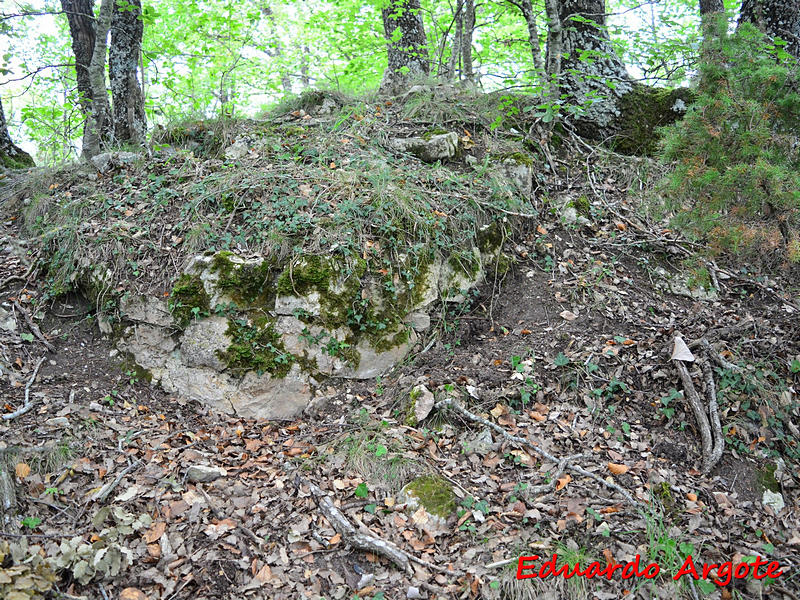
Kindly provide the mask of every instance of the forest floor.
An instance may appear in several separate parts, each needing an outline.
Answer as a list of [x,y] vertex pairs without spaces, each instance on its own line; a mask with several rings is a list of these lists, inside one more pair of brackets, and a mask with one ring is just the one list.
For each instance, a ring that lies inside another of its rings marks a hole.
[[[0,380],[5,415],[32,401],[32,411],[0,423],[0,451],[16,486],[16,516],[3,522],[0,545],[28,543],[27,555],[62,556],[55,597],[144,599],[215,598],[505,598],[509,599],[714,598],[800,599],[800,315],[795,282],[776,274],[767,278],[705,262],[690,246],[645,223],[622,186],[608,178],[590,225],[564,225],[557,211],[545,211],[504,249],[516,262],[504,280],[488,282],[463,305],[442,308],[438,320],[403,365],[376,381],[338,383],[322,390],[312,412],[290,423],[218,415],[198,403],[172,396],[142,380],[99,331],[91,304],[73,292],[50,302],[40,321],[27,321],[43,285],[11,251],[21,237],[15,220],[3,224],[2,302],[13,327],[0,328],[3,352],[13,370]],[[725,444],[722,459],[709,473],[703,473],[700,434],[671,354],[676,335],[687,341],[698,361],[690,367],[701,400],[708,396],[700,363],[712,366]],[[540,555],[540,564],[554,554],[568,564],[625,563],[640,555],[640,568],[655,562],[661,570],[655,578],[556,577],[516,580],[518,556]],[[435,473],[453,486],[455,506],[445,524],[437,526],[398,500],[399,489],[414,476]],[[408,573],[384,558],[355,548],[324,518],[311,485],[318,486],[350,522],[414,556]],[[701,564],[751,561],[757,556],[780,564],[781,576],[763,580],[748,577],[717,586],[718,570],[704,579],[672,581],[688,555]],[[452,398],[495,426],[491,428],[439,407],[415,427],[406,423],[408,392],[422,384],[438,398]],[[688,272],[707,276],[706,292],[693,294],[674,283]],[[221,468],[214,481],[189,474],[196,464]],[[594,184],[576,176],[561,183],[574,192],[590,191]],[[564,461],[560,466],[540,458],[536,447]],[[532,445],[519,445],[507,436],[525,437]]]

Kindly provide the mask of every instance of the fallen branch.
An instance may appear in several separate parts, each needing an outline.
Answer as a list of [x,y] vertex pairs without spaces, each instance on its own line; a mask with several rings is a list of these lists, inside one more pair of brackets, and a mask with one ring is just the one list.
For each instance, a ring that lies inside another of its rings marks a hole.
[[[434,406],[440,410],[447,407],[451,408],[469,420],[483,425],[492,429],[510,441],[528,447],[541,457],[562,467],[562,461],[570,459],[560,459],[544,450],[525,438],[512,435],[500,426],[469,411],[451,398],[439,401]],[[592,479],[623,496],[627,502],[637,509],[641,508],[640,504],[622,487],[591,472],[578,465],[570,464],[564,464],[566,469]]]
[[10,283],[14,281],[26,281],[36,267],[36,261],[33,261],[23,275],[12,275],[6,278],[0,282],[0,289],[2,289]]
[[409,574],[414,573],[409,562],[414,562],[433,571],[450,575],[457,575],[457,572],[421,559],[403,550],[392,543],[377,537],[371,533],[359,532],[355,527],[341,511],[335,507],[331,498],[317,486],[296,473],[296,481],[308,487],[314,497],[316,503],[325,517],[345,542],[357,549],[386,557],[400,567]]
[[410,563],[409,555],[393,544],[376,536],[358,532],[343,513],[333,505],[331,498],[316,485],[296,474],[297,480],[310,489],[317,505],[325,517],[337,533],[339,533],[345,542],[357,549],[386,557],[400,567],[409,574],[413,573]]
[[42,364],[44,363],[45,357],[41,357],[38,361],[31,376],[26,384],[24,394],[24,405],[19,409],[11,413],[2,415],[3,420],[11,420],[30,411],[33,405],[33,403],[30,397],[30,388],[34,381]]
[[55,348],[44,336],[39,328],[25,309],[21,305],[16,299],[13,304],[16,310],[22,314],[29,328],[33,333],[47,348],[50,352],[55,352]]
[[121,472],[117,476],[113,481],[106,484],[91,497],[90,496],[90,501],[103,501],[119,484],[126,475],[140,467],[143,463],[143,459],[138,459],[127,467]]
[[[705,406],[695,387],[685,362],[692,362],[696,359],[680,336],[673,340],[673,348],[672,359],[677,369],[684,387],[684,395],[694,414],[695,420],[700,431],[702,452],[702,472],[707,475],[723,455],[724,444],[713,377],[710,367],[705,363],[701,365],[704,374],[709,401]],[[710,344],[706,340],[700,340],[700,345],[704,341],[706,346],[710,348]]]

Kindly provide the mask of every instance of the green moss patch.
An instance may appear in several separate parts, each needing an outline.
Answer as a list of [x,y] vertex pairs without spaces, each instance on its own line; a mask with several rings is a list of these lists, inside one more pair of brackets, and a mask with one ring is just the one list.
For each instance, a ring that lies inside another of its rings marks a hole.
[[422,506],[431,514],[447,519],[456,509],[456,502],[452,487],[448,482],[439,476],[431,475],[427,475],[415,479],[406,486],[406,490],[413,494],[419,501]]
[[210,299],[205,290],[203,283],[198,275],[183,274],[175,284],[170,295],[169,308],[177,325],[181,328],[185,328],[192,320],[209,315],[210,305]]
[[266,319],[261,319],[255,323],[251,323],[244,319],[229,319],[226,334],[233,340],[227,350],[217,352],[218,357],[236,374],[242,375],[251,370],[261,374],[266,372],[275,377],[281,378],[286,376],[290,370],[293,363],[297,361],[297,357],[286,351],[280,335],[275,331],[273,323]]
[[219,276],[217,286],[222,290],[240,307],[256,307],[271,310],[274,306],[276,294],[275,281],[275,261],[264,260],[260,262],[238,263],[231,260],[232,253],[223,251],[216,254],[212,262],[211,270]]

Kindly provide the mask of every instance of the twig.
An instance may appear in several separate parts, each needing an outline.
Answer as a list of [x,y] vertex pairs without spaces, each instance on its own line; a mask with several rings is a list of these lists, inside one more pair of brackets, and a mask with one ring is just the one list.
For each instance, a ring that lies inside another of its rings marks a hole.
[[715,383],[711,369],[706,361],[700,365],[704,375],[706,386],[706,392],[708,396],[708,409],[710,422],[714,441],[710,461],[712,467],[721,459],[724,448],[724,439],[719,414]]
[[516,558],[507,559],[491,563],[485,566],[486,569],[493,569],[501,567],[519,561],[518,557],[514,557]]
[[[448,398],[435,403],[435,408],[440,409],[447,407],[451,408],[472,422],[479,423],[496,431],[508,440],[532,449],[535,453],[549,461],[560,465],[563,461],[524,438],[510,434],[500,426],[469,411],[452,399]],[[617,492],[625,498],[627,502],[637,509],[641,508],[640,504],[622,487],[599,476],[577,465],[567,464],[566,469],[590,478],[607,487]]]
[[90,501],[104,501],[105,499],[121,481],[123,478],[131,472],[139,468],[143,463],[143,459],[138,459],[127,467],[121,472],[117,476],[112,482],[106,484],[91,497],[90,496]]
[[30,388],[34,381],[42,364],[44,363],[45,357],[41,357],[38,361],[31,376],[28,381],[25,387],[24,403],[22,407],[12,413],[2,415],[3,420],[11,420],[30,411],[33,405],[33,403],[30,397]]
[[47,348],[51,352],[55,352],[55,348],[44,336],[39,328],[25,309],[21,305],[16,299],[13,303],[14,308],[22,313],[25,320],[29,328],[33,333]]
[[413,573],[410,563],[410,556],[392,543],[381,539],[371,534],[359,533],[343,513],[333,505],[332,499],[317,486],[299,475],[295,475],[297,480],[310,489],[317,505],[325,517],[345,542],[357,549],[383,556],[391,560],[409,574]]
[[[215,518],[221,521],[226,518],[224,514],[215,507],[210,497],[204,489],[198,484],[196,484],[196,488],[201,492],[207,502],[208,506]],[[236,527],[246,534],[251,540],[255,542],[258,547],[262,548],[264,541],[256,535],[253,531],[234,519],[230,519],[235,523]]]
[[711,430],[706,411],[693,384],[691,377],[686,366],[683,361],[675,360],[675,364],[683,384],[686,398],[694,414],[701,436],[701,443],[703,459],[702,472],[707,474],[711,468],[710,460],[713,448],[713,442]]

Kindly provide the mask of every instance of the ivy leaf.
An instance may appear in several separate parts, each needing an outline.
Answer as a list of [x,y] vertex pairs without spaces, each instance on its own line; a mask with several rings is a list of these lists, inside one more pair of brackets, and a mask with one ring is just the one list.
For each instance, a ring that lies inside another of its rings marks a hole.
[[368,488],[366,483],[361,482],[356,488],[354,493],[356,497],[361,498],[366,498],[368,495]]

